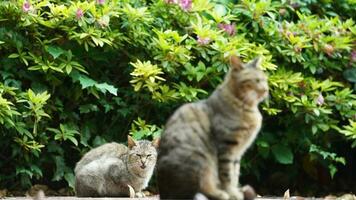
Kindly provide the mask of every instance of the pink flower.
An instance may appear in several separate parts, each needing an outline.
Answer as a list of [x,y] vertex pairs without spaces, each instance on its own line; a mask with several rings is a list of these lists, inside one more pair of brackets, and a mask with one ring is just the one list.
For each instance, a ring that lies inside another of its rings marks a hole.
[[350,55],[350,61],[352,62],[356,62],[356,50],[353,50]]
[[231,36],[235,35],[236,31],[236,27],[234,23],[232,24],[227,24],[219,23],[218,26],[219,29],[224,30],[227,34]]
[[31,10],[31,5],[29,1],[25,1],[22,6],[22,10],[25,12],[27,12]]
[[186,11],[191,9],[192,5],[192,0],[179,0],[179,4],[182,9]]
[[192,5],[192,0],[166,0],[164,1],[168,4],[177,4],[185,11],[187,11],[191,9]]
[[316,100],[316,104],[319,105],[323,105],[324,103],[324,98],[322,94],[323,93],[320,93]]
[[76,18],[79,19],[83,17],[83,13],[84,14],[82,9],[78,8],[76,12]]
[[105,2],[105,0],[96,0],[96,1],[99,5],[103,5]]
[[197,36],[197,40],[198,44],[202,45],[206,45],[209,44],[210,40],[210,38],[208,37],[205,38]]

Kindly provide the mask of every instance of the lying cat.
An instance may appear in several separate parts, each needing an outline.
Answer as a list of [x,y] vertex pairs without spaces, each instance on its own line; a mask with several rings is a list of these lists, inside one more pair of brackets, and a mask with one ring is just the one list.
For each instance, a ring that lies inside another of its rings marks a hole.
[[258,58],[246,64],[242,63],[236,56],[231,56],[230,61],[231,67],[224,80],[208,99],[186,104],[177,109],[168,121],[162,134],[157,164],[158,182],[161,199],[192,199],[199,192],[210,199],[229,200],[241,200],[245,197],[238,185],[238,179],[240,172],[240,160],[244,153],[254,140],[261,126],[262,118],[257,105],[267,97],[268,91],[267,77],[259,68],[262,59]]
[[130,196],[130,185],[139,197],[143,196],[142,189],[146,188],[153,173],[157,157],[158,139],[152,142],[145,140],[136,141],[128,135],[128,147],[114,142],[105,144],[93,149],[86,153],[80,161],[76,164],[75,171],[75,187],[76,195],[82,197],[90,197],[101,196],[112,197],[121,196],[126,197]]

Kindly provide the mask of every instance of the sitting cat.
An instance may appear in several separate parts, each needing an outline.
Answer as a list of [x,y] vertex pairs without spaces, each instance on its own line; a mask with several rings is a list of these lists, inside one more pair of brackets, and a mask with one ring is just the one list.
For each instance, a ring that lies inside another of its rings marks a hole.
[[[230,61],[231,67],[222,84],[218,86],[209,98],[193,103],[186,104],[177,109],[167,122],[161,138],[157,166],[159,191],[161,199],[191,199],[199,193],[211,199],[228,200],[240,200],[244,199],[243,191],[238,186],[238,179],[240,171],[240,160],[244,153],[254,140],[261,126],[262,118],[257,105],[268,96],[267,76],[259,68],[262,59],[258,58],[244,65],[236,56],[231,56]],[[248,190],[245,194],[252,193]]]
[[105,144],[93,149],[86,153],[80,161],[76,164],[75,171],[75,187],[76,195],[82,197],[107,196],[105,197],[121,196],[130,197],[130,190],[129,185],[133,188],[137,196],[143,196],[142,189],[146,188],[153,173],[157,157],[157,149],[159,140],[157,139],[152,142],[145,140],[136,141],[128,135],[128,147],[114,142]]

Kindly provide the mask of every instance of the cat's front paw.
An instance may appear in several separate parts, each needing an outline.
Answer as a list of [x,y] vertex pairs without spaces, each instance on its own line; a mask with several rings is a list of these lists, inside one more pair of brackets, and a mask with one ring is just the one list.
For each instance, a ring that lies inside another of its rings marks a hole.
[[219,200],[229,200],[230,195],[226,192],[222,190],[213,190],[215,191],[210,191],[207,193],[204,194],[208,197],[208,199]]
[[138,192],[134,195],[136,196],[134,197],[141,198],[145,197],[145,194],[142,192]]
[[256,197],[257,196],[255,190],[250,185],[246,185],[242,187],[241,190],[243,192],[244,196],[244,200],[254,200]]
[[243,192],[238,188],[236,187],[232,187],[227,190],[227,191],[230,196],[230,198],[228,199],[233,200],[244,200],[244,196]]

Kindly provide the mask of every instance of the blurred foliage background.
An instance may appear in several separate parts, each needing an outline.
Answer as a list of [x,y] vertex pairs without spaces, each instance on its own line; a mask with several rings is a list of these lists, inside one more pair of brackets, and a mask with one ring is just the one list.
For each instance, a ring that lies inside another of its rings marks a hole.
[[280,1],[264,0],[219,1],[193,0],[91,0],[84,1],[55,0],[2,0],[0,6],[0,188],[17,189],[26,189],[37,183],[46,184],[53,188],[73,187],[74,177],[73,170],[75,164],[86,151],[107,141],[125,142],[128,133],[137,139],[159,137],[167,119],[179,105],[207,97],[221,81],[228,68],[229,55],[238,55],[246,62],[257,56],[263,56],[263,68],[269,76],[270,98],[260,105],[264,118],[263,127],[255,143],[244,157],[242,164],[242,184],[252,184],[260,195],[281,195],[288,187],[294,194],[318,196],[331,192],[356,192],[356,150],[356,111],[355,107],[356,69],[356,0],[284,0]]

